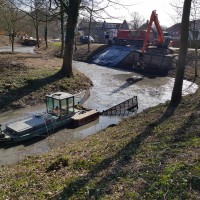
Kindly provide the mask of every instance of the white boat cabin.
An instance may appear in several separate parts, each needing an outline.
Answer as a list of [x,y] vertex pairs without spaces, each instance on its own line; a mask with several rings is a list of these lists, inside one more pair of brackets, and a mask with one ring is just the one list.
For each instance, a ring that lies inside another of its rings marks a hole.
[[51,93],[53,94],[46,95],[46,105],[47,113],[55,115],[60,117],[63,116],[70,116],[74,114],[75,110],[74,105],[75,107],[75,99],[74,95],[70,94],[71,93],[61,92],[57,92],[55,93]]

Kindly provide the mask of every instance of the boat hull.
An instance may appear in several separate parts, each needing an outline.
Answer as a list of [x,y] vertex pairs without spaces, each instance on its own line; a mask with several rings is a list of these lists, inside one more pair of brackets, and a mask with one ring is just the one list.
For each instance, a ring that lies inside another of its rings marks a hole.
[[3,144],[10,143],[19,143],[28,140],[32,139],[39,136],[47,136],[53,134],[55,130],[65,126],[71,122],[71,117],[65,117],[63,118],[59,118],[52,122],[53,121],[46,122],[42,124],[37,127],[34,127],[29,130],[26,131],[22,134],[16,134],[12,133],[8,130],[4,130],[3,132],[5,135],[4,139],[2,136],[0,139],[0,143],[5,143]]

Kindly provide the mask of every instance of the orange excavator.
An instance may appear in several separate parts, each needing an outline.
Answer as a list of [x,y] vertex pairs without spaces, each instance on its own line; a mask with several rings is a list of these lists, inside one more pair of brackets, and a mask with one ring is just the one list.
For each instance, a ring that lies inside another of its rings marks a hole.
[[[135,50],[133,53],[133,64],[135,68],[136,69],[140,69],[154,71],[161,71],[165,73],[172,69],[174,61],[176,55],[174,53],[173,55],[173,50],[169,49],[168,46],[171,39],[171,37],[169,36],[164,36],[164,34],[160,26],[156,12],[156,10],[153,10],[151,15],[150,20],[143,45],[143,48],[140,50]],[[153,21],[154,22],[158,33],[158,37],[156,43],[156,45],[152,46],[148,46],[149,41],[149,37],[152,25]]]
[[169,38],[165,38],[163,34],[163,32],[160,26],[158,19],[158,15],[156,14],[156,10],[153,10],[150,18],[150,22],[149,22],[147,31],[142,50],[142,52],[143,54],[147,46],[147,44],[149,40],[149,36],[151,29],[153,21],[154,22],[158,33],[157,46],[157,47],[162,48],[167,48],[169,44],[170,40]]

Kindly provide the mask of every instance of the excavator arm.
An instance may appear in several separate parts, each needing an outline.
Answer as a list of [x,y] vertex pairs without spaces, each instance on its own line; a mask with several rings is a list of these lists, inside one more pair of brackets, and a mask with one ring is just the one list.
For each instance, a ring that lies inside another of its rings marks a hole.
[[147,43],[149,39],[149,35],[151,30],[152,24],[154,21],[158,34],[158,46],[161,46],[163,42],[163,33],[159,23],[157,13],[156,15],[156,10],[153,10],[151,15],[150,20],[146,34],[146,35],[143,46],[142,51],[143,54],[146,48],[147,44]]

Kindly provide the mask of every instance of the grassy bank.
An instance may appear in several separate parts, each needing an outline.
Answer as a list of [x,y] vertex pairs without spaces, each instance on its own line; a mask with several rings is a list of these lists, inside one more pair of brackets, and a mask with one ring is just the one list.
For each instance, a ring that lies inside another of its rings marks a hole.
[[[6,110],[40,104],[44,102],[45,95],[57,91],[65,91],[73,94],[74,93],[90,88],[93,85],[89,78],[75,69],[73,69],[74,77],[70,78],[65,77],[59,73],[62,65],[62,59],[57,57],[60,53],[60,43],[50,43],[48,48],[46,49],[45,45],[41,45],[41,49],[36,49],[37,54],[11,53],[12,52],[3,53],[5,52],[0,53],[0,112],[6,111]],[[90,53],[87,50],[87,45],[78,45],[74,55],[75,60],[79,60],[86,61],[89,57],[97,52],[106,45],[92,44]],[[1,41],[0,43],[2,45],[3,45]]]
[[75,69],[73,71],[74,77],[70,78],[67,78],[58,72],[61,68],[62,64],[62,59],[47,56],[27,54],[13,53],[15,54],[0,54],[0,106],[0,111],[4,111],[9,109],[14,108],[24,107],[28,105],[35,105],[39,103],[44,103],[44,99],[46,94],[57,91],[65,91],[71,93],[75,93],[85,89],[91,88],[92,84],[89,78]]
[[186,97],[178,107],[168,111],[168,104],[158,106],[147,110],[140,114],[124,121],[114,127],[105,129],[99,133],[81,141],[74,142],[53,150],[46,155],[30,157],[21,162],[14,165],[2,167],[0,169],[1,178],[0,183],[1,187],[0,191],[0,195],[3,199],[10,198],[17,199],[21,197],[23,199],[61,199],[69,199],[86,199],[92,196],[100,197],[104,199],[198,199],[200,192],[200,178],[199,180],[200,168],[199,150],[200,142],[199,133],[200,115],[196,97],[199,93],[199,90],[197,94]]
[[[110,127],[94,135],[90,136],[83,140],[74,142],[53,150],[44,155],[32,156],[14,165],[0,167],[0,199],[99,199],[181,199],[199,199],[200,193],[200,139],[199,135],[200,119],[200,91],[198,88],[197,93],[184,97],[179,107],[169,108],[168,103],[145,110],[144,112],[125,120],[114,127]],[[193,68],[189,64],[186,69],[188,80],[193,77]],[[200,79],[198,78],[194,81],[199,85]]]

